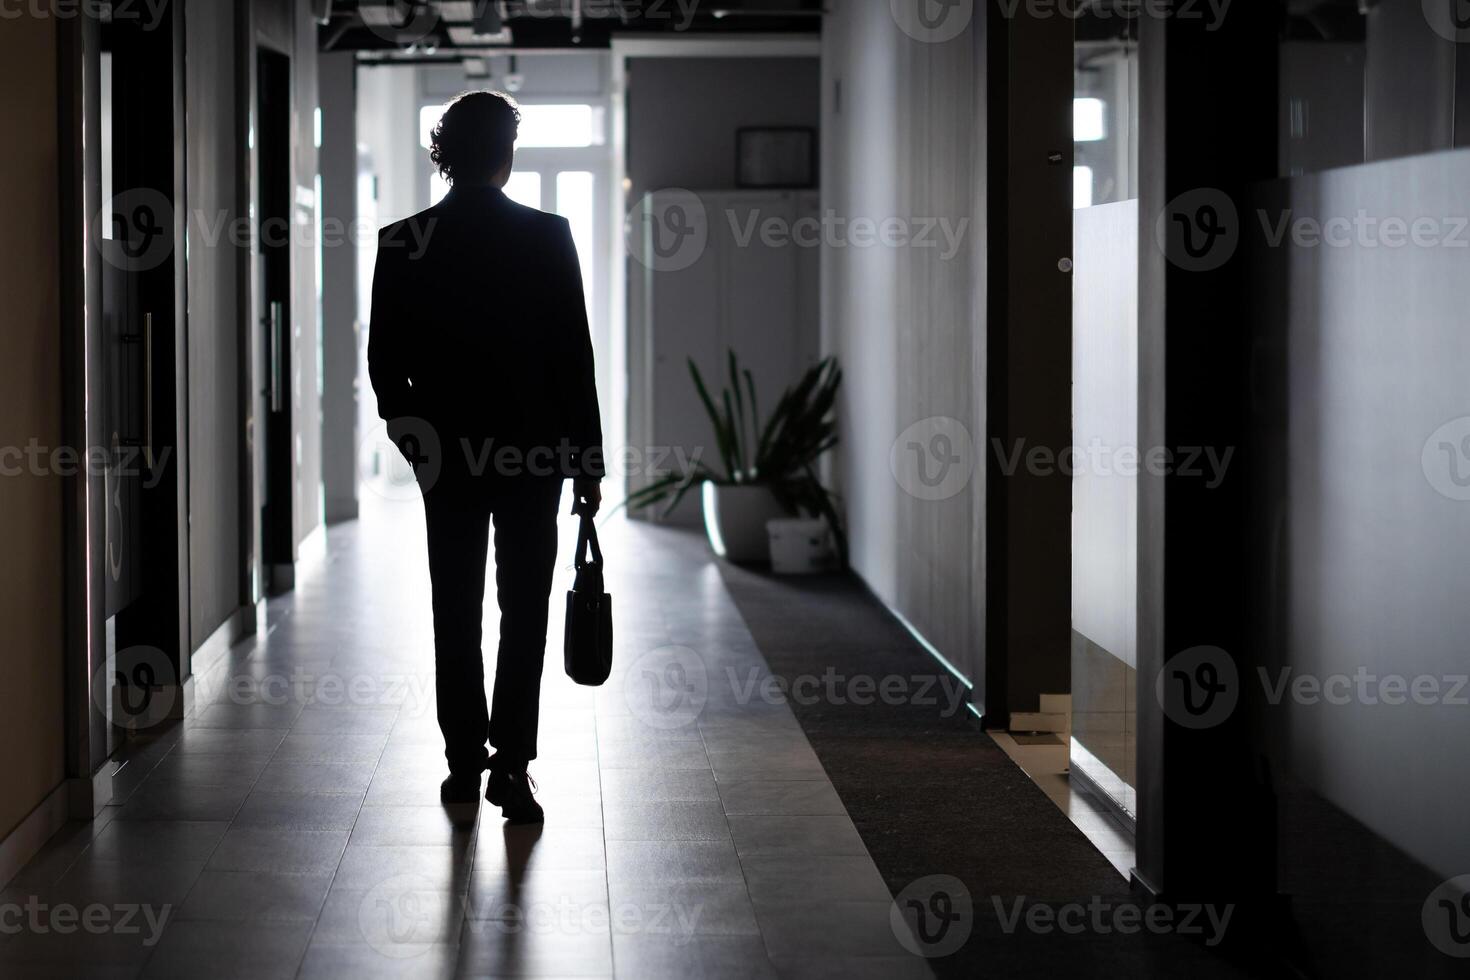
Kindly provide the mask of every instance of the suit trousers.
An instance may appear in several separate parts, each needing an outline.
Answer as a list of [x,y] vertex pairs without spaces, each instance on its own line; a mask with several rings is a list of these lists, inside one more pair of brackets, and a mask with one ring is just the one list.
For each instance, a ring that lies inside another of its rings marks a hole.
[[[496,751],[498,768],[523,769],[536,755],[540,687],[546,643],[549,597],[557,555],[557,515],[563,482],[561,478],[469,473],[449,460],[430,486],[423,486],[432,594],[438,720],[451,774],[476,774],[488,767],[487,741]],[[487,708],[482,648],[483,603],[490,531],[493,526],[500,631],[493,695]]]

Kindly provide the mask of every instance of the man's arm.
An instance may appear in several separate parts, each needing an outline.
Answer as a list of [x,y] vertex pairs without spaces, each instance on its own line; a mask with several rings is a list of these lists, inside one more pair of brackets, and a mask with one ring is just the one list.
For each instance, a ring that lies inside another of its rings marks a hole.
[[368,349],[368,363],[371,382],[377,398],[380,417],[389,421],[412,414],[410,407],[412,398],[404,347],[401,294],[398,271],[403,244],[392,236],[392,226],[381,229],[373,279]]
[[600,496],[596,483],[605,475],[600,416],[596,387],[594,359],[580,266],[568,223],[560,218],[555,232],[556,264],[556,290],[560,300],[561,369],[566,380],[563,387],[572,452],[569,474],[576,480],[574,491],[579,498],[587,498],[595,514]]

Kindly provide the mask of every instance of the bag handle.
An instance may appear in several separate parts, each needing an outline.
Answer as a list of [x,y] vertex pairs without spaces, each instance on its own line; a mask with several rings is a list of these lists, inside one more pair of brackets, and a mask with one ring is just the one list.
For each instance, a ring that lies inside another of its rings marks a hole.
[[[577,545],[575,556],[575,568],[579,571],[585,567],[591,565],[601,568],[603,564],[603,557],[600,547],[593,518],[587,515],[581,515]],[[591,562],[584,560],[584,555],[590,545]]]

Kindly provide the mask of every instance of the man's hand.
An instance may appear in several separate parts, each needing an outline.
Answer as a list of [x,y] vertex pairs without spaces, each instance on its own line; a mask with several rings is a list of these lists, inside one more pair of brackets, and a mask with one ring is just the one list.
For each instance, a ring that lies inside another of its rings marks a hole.
[[574,499],[572,514],[579,514],[594,518],[600,508],[601,500],[600,481],[593,479],[575,479],[573,483]]

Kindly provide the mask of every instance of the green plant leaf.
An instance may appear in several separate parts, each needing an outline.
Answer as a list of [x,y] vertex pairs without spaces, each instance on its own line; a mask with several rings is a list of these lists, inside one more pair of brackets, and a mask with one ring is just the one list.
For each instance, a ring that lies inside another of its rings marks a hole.
[[742,474],[748,477],[747,455],[748,441],[745,429],[745,414],[742,394],[738,374],[737,357],[732,347],[726,351],[731,389],[726,390],[726,403],[728,412],[730,402],[729,395],[733,389],[735,411],[732,421],[732,428],[735,434],[739,448],[739,463]]
[[721,417],[710,396],[695,361],[690,357],[687,362],[699,396],[706,410],[715,433],[716,447],[729,478],[733,481],[735,472],[729,435]]

